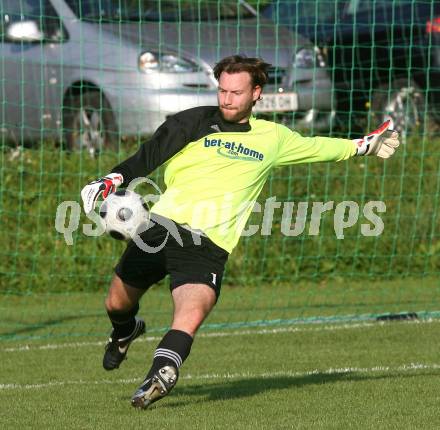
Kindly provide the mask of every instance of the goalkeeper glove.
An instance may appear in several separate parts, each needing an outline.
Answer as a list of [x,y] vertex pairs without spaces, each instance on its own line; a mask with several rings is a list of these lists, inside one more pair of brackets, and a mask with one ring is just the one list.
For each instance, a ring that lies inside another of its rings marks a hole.
[[352,141],[356,144],[357,151],[356,155],[376,155],[382,158],[388,158],[395,153],[395,149],[400,145],[398,132],[392,130],[393,128],[393,121],[388,118],[379,128],[360,139],[355,139]]
[[116,188],[123,183],[123,175],[115,173],[110,173],[110,174],[97,180],[91,182],[84,187],[81,192],[81,197],[83,201],[84,210],[86,214],[90,212],[95,208],[96,202],[101,193],[104,199],[111,193],[115,192]]

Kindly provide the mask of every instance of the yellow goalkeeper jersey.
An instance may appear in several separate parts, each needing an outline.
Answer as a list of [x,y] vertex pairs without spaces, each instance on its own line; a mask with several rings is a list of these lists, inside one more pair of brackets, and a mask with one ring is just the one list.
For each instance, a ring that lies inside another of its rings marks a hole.
[[165,178],[166,189],[152,208],[151,212],[188,226],[192,229],[200,230],[216,244],[230,253],[237,243],[259,195],[272,169],[278,166],[293,164],[345,160],[357,153],[352,140],[321,137],[304,137],[282,125],[273,122],[252,118],[247,123],[230,123],[223,119],[217,106],[203,106],[183,111],[168,118],[148,141],[143,144],[135,154],[112,169],[112,173],[121,173],[126,187],[133,179],[148,175],[161,165],[165,166]]
[[187,225],[193,229],[200,230],[216,244],[230,253],[237,243],[259,195],[273,167],[292,164],[346,160],[356,154],[355,146],[351,140],[322,137],[304,137],[282,125],[272,122],[250,118],[248,131],[216,131],[216,127],[212,126],[212,133],[203,135],[198,139],[188,143],[165,163],[165,179],[166,189],[152,208],[151,212],[171,219],[178,223]]

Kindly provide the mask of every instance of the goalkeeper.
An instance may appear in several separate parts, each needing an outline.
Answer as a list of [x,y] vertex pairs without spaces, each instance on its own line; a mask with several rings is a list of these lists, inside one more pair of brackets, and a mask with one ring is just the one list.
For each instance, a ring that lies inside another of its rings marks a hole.
[[[106,310],[113,328],[104,353],[103,365],[106,370],[117,369],[125,357],[130,344],[146,330],[144,321],[136,317],[139,309],[139,300],[149,287],[170,274],[170,287],[174,308],[171,327],[157,346],[151,366],[143,382],[133,396],[131,402],[134,407],[145,408],[168,394],[177,382],[180,367],[188,356],[197,330],[215,305],[219,296],[225,263],[237,242],[259,194],[272,168],[289,164],[340,161],[354,156],[375,155],[384,158],[391,156],[399,145],[398,134],[391,131],[391,120],[363,138],[354,140],[320,137],[304,137],[282,125],[252,117],[252,108],[260,97],[268,79],[267,70],[270,65],[259,59],[235,55],[223,59],[214,67],[214,74],[218,82],[218,106],[198,107],[181,112],[168,118],[135,154],[114,168],[111,173],[85,186],[81,193],[86,213],[92,211],[100,194],[105,198],[119,186],[127,186],[133,179],[151,174],[158,167],[164,164],[166,189],[151,209],[152,221],[148,229],[141,234],[142,241],[157,252],[145,252],[132,241],[127,246],[116,267],[105,303]],[[192,212],[205,204],[218,210]],[[223,210],[226,195],[229,210]]]

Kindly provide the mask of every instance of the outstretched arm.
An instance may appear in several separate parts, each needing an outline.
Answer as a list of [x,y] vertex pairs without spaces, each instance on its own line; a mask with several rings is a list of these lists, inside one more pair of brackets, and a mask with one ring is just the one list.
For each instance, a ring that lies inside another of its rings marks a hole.
[[392,130],[392,121],[387,119],[379,128],[360,139],[347,139],[323,137],[303,137],[298,133],[280,125],[278,126],[279,138],[279,149],[276,164],[282,165],[330,161],[341,161],[357,155],[376,155],[382,158],[387,158],[391,156],[399,145],[398,133]]

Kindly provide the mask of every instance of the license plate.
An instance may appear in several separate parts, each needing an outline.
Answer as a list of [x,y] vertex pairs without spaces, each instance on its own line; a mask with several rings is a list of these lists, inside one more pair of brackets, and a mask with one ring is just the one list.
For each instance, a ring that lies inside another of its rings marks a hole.
[[291,111],[296,111],[298,108],[298,98],[296,93],[263,94],[262,95],[262,100],[257,101],[256,105],[254,107],[254,111],[259,112],[268,112]]

